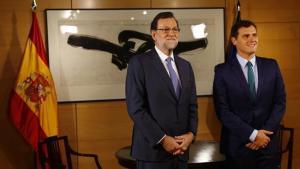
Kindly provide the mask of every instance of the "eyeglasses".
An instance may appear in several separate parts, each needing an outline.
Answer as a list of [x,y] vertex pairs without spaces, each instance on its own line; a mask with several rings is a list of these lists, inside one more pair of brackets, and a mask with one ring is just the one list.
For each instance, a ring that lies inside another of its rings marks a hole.
[[180,32],[180,29],[178,28],[163,28],[159,29],[155,29],[158,30],[162,31],[162,32],[167,34],[171,32],[169,31],[174,31],[172,32],[176,33]]

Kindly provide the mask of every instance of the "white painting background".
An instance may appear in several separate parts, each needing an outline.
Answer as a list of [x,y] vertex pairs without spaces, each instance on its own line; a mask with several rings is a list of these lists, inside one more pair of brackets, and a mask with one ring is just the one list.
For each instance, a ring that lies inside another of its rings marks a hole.
[[[71,33],[63,33],[59,30],[62,25],[77,26],[79,35],[85,35],[92,36],[109,41],[121,46],[118,42],[118,34],[123,30],[133,30],[145,33],[150,35],[150,23],[156,14],[163,11],[172,11],[178,20],[181,28],[180,41],[188,41],[195,40],[192,35],[191,25],[196,25],[201,23],[205,23],[207,27],[206,29],[208,42],[208,46],[204,49],[199,49],[179,54],[191,63],[195,74],[197,95],[211,95],[214,71],[215,65],[224,61],[224,18],[223,9],[193,9],[151,10],[147,9],[147,15],[142,14],[146,10],[81,10],[78,12],[75,10],[47,10],[48,47],[50,67],[54,80],[58,97],[58,101],[62,102],[67,101],[107,100],[112,99],[121,99],[125,98],[125,87],[126,69],[120,70],[111,62],[112,54],[110,53],[98,50],[89,50],[78,47],[74,47],[67,44],[67,40]],[[136,42],[135,50],[144,42],[136,39],[129,39]],[[71,18],[69,14],[74,14]]]

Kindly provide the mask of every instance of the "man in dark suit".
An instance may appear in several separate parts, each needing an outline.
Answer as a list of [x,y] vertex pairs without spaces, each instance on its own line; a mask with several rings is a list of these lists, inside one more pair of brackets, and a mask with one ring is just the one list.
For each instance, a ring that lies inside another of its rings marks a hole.
[[197,102],[194,75],[192,68],[189,62],[173,54],[173,51],[177,45],[180,31],[178,23],[174,16],[171,12],[161,12],[153,20],[151,24],[151,34],[155,44],[155,48],[143,54],[132,57],[130,60],[127,72],[126,85],[126,97],[128,112],[134,123],[132,141],[131,156],[137,160],[137,169],[187,169],[188,148],[196,135],[198,119],[197,112]]
[[231,58],[228,58],[228,61],[215,67],[215,73],[213,91],[215,107],[216,113],[222,124],[221,141],[221,152],[226,155],[227,165],[228,169],[273,169],[277,168],[276,160],[274,155],[277,150],[277,140],[275,136],[282,118],[285,111],[286,97],[283,80],[277,62],[273,59],[262,58],[255,55],[258,43],[258,38],[256,25],[252,21],[242,20],[233,26],[231,32],[231,42],[236,48],[237,54]]

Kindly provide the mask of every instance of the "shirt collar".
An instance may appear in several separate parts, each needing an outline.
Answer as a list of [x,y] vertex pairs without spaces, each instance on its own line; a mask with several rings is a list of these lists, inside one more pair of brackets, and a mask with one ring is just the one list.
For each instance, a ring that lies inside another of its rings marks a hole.
[[[165,62],[166,60],[169,56],[165,55],[156,45],[155,48],[155,49],[159,56],[162,62]],[[173,51],[170,56],[174,62],[174,58]]]
[[[239,63],[243,69],[244,68],[245,68],[248,61],[248,60],[244,58],[237,54],[236,53],[237,60],[238,58]],[[249,60],[252,64],[254,68],[256,64],[256,56],[253,57]]]

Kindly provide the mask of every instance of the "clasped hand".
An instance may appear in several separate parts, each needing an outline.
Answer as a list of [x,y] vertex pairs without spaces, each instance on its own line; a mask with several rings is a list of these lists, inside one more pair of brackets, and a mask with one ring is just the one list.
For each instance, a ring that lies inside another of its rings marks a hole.
[[188,148],[189,146],[192,142],[194,138],[194,137],[193,133],[189,132],[188,133],[178,136],[173,137],[169,136],[165,136],[165,137],[161,142],[164,149],[168,152],[174,155],[184,154],[184,153]]
[[273,134],[273,132],[265,130],[258,130],[257,136],[256,137],[254,141],[246,144],[245,146],[248,148],[252,149],[253,150],[258,150],[262,148],[265,148],[268,144],[270,141],[270,137],[268,136]]

